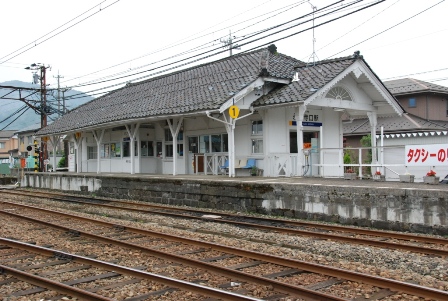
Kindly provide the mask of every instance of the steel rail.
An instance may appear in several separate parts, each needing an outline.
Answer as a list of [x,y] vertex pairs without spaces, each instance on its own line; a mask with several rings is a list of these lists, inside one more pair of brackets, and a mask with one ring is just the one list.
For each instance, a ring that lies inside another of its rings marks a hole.
[[[0,264],[0,274],[7,274],[11,275],[16,278],[28,283],[64,294],[71,295],[69,296],[80,298],[84,300],[101,301],[117,301],[114,299],[112,299],[102,296],[74,287],[58,282],[54,281],[50,279],[40,277],[34,274],[29,273],[21,271],[20,270],[3,265]],[[3,241],[4,240],[0,238]]]
[[[256,276],[236,270],[231,269],[219,266],[198,260],[192,259],[174,254],[166,253],[165,252],[118,240],[97,235],[87,232],[80,231],[67,227],[8,212],[0,210],[0,214],[8,215],[45,225],[62,230],[71,232],[77,235],[81,235],[85,237],[131,249],[135,249],[149,254],[158,258],[161,258],[213,272],[233,279],[273,287],[274,290],[296,296],[307,298],[314,300],[322,300],[347,301],[347,299],[327,294],[299,286],[292,285],[260,276]],[[128,229],[136,229],[133,232],[177,242],[198,246],[198,245],[209,248],[220,245],[201,243],[203,242],[167,235],[161,233],[125,227]],[[82,220],[113,227],[118,226],[115,224],[93,220],[81,217]],[[35,208],[31,208],[76,218],[76,216],[50,210]],[[221,248],[231,254],[230,248],[221,246]]]
[[[412,252],[440,256],[448,256],[448,250],[437,249],[426,247],[410,245],[393,242],[374,240],[364,238],[348,237],[343,235],[322,233],[296,229],[284,228],[273,226],[226,220],[217,219],[213,219],[213,222],[229,224],[240,226],[256,228],[270,231],[314,237],[330,240],[347,242],[362,245],[366,245],[383,248],[394,249],[399,249]],[[206,221],[210,221],[210,218],[206,218],[197,216],[187,216],[180,214],[154,211],[136,208],[126,207],[121,207],[105,204],[100,204],[77,200],[69,200],[59,199],[62,200],[77,203],[86,204],[120,210],[124,210],[133,211],[141,213],[145,213],[166,215],[179,218],[187,218]],[[136,204],[134,205],[138,206],[141,204]],[[122,203],[124,202],[118,201],[116,201]]]
[[[112,271],[127,275],[160,283],[169,286],[215,298],[219,298],[223,300],[236,301],[242,300],[255,301],[260,301],[261,299],[234,293],[185,281],[131,268],[99,260],[60,251],[16,241],[4,238],[0,238],[0,243],[31,252],[51,257],[55,255],[70,259],[76,262],[86,264],[110,271]],[[108,301],[114,299],[102,298],[97,300],[104,300]],[[11,270],[7,266],[5,270]],[[99,295],[93,294],[91,296],[97,296]]]
[[[246,218],[264,222],[274,222],[294,226],[302,226],[319,228],[331,231],[336,231],[347,232],[355,234],[367,235],[391,238],[411,241],[410,240],[426,243],[431,243],[435,244],[448,245],[448,239],[442,238],[421,236],[407,233],[386,232],[378,230],[366,229],[344,226],[320,224],[309,222],[267,218],[244,215],[240,215],[220,212],[219,215],[224,217],[235,218]],[[169,207],[155,204],[133,203],[123,201],[107,199],[98,199],[82,196],[69,196],[61,194],[48,192],[37,192],[43,195],[54,195],[59,197],[52,197],[56,200],[78,202],[74,200],[68,200],[65,198],[77,198],[82,199],[124,204],[129,205],[136,205],[144,207],[154,208],[166,210],[181,211],[188,211],[196,213],[209,214],[211,212],[190,208],[186,209],[182,208]],[[14,192],[12,193],[27,196],[36,196],[30,193]],[[154,212],[161,214],[169,214],[171,213],[159,212]],[[183,217],[188,218],[191,216],[184,216]],[[86,203],[92,204],[90,201]]]
[[[430,298],[438,300],[448,300],[448,292],[436,289],[372,275],[364,274],[324,265],[316,264],[294,259],[290,259],[273,255],[250,251],[192,239],[175,236],[159,232],[130,227],[122,227],[132,232],[148,235],[172,241],[188,244],[193,244],[201,247],[214,249],[222,252],[241,256],[293,268],[343,279],[364,283],[383,288],[388,288],[393,291],[398,291],[425,298]],[[80,234],[100,240],[112,242],[133,248],[138,248],[143,251],[157,252],[155,250],[99,236],[90,233],[78,231]],[[96,220],[93,220],[73,215],[26,205],[19,205],[19,206],[67,216],[94,223],[98,223],[112,227],[116,224]],[[55,227],[68,230],[69,228],[58,225],[54,225]],[[4,211],[0,211],[1,213],[23,217]],[[163,256],[172,256],[174,255],[158,252]],[[37,219],[36,222],[43,223]],[[13,206],[18,204],[11,203]],[[181,257],[183,261],[186,259]],[[24,217],[28,219],[33,218]]]

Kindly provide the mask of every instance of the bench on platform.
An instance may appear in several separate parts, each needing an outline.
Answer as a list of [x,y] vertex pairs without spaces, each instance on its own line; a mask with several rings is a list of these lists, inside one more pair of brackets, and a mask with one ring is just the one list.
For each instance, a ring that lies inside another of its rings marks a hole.
[[[251,170],[255,165],[256,167],[256,160],[254,159],[236,159],[235,162],[235,175],[239,175],[243,176],[246,175],[250,175],[251,171]],[[222,173],[227,174],[228,172],[229,164],[228,160],[226,160],[223,166],[220,167]]]

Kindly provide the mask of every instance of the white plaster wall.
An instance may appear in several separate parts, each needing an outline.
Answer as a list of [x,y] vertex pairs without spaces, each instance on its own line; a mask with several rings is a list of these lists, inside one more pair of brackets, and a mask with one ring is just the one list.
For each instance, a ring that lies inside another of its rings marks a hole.
[[157,160],[161,160],[160,159],[153,157],[142,157],[141,160],[141,173],[145,173],[154,174],[156,173],[157,161]]
[[[321,148],[324,153],[324,162],[320,162],[323,164],[338,164],[342,160],[338,149],[343,147],[343,136],[342,123],[340,117],[341,112],[336,112],[331,108],[322,108],[323,121],[324,119],[322,130],[322,143]],[[321,170],[321,176],[328,177],[343,176],[343,167],[322,167]]]
[[[406,160],[405,145],[419,145],[442,144],[448,144],[448,137],[443,135],[439,136],[433,136],[390,138],[385,138],[383,141],[385,147],[384,152],[384,164],[392,164],[394,165],[399,164],[399,166],[391,166],[383,172],[388,180],[399,180],[399,174],[409,173],[415,175],[414,182],[422,182],[423,178],[430,169],[435,170],[441,181],[448,173],[448,166],[438,166],[434,167],[430,166],[411,166],[406,169]],[[380,139],[377,139],[377,146],[380,146]]]
[[248,117],[237,121],[235,129],[235,158],[246,158],[252,155],[251,144],[251,117],[253,116],[248,116]]
[[272,153],[289,153],[289,142],[288,121],[292,119],[292,115],[294,110],[282,108],[277,108],[266,111],[265,118],[266,122],[263,122],[263,129],[265,133],[265,155]]

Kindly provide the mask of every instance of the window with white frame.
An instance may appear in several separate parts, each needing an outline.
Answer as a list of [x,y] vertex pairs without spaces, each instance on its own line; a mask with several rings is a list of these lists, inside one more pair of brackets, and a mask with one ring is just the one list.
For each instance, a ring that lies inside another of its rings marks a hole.
[[122,144],[123,142],[123,148],[122,146],[123,153],[123,157],[130,157],[130,139],[131,138],[127,137],[125,139],[124,137]]
[[252,124],[251,147],[252,154],[262,154],[263,152],[263,121],[261,120],[254,120],[251,122]]
[[97,159],[97,147],[95,146],[87,146],[87,151],[88,159]]
[[448,116],[448,99],[445,100],[446,104],[446,116]]
[[100,151],[100,157],[103,158],[110,158],[110,144],[106,143],[108,144],[101,144]]
[[151,141],[140,141],[140,152],[142,157],[147,157],[154,156],[154,151],[153,142]]
[[261,120],[255,120],[253,121],[252,122],[252,135],[262,135],[263,131],[263,121]]
[[202,153],[213,153],[228,152],[228,134],[214,134],[210,135],[203,135],[199,136],[199,152]]
[[6,146],[5,142],[0,142],[0,149],[4,149]]
[[263,139],[252,139],[252,153],[255,154],[259,154],[263,153]]
[[[165,129],[165,157],[173,157],[173,137],[171,133],[170,129]],[[183,131],[179,131],[177,138],[177,152],[178,156],[183,156]]]

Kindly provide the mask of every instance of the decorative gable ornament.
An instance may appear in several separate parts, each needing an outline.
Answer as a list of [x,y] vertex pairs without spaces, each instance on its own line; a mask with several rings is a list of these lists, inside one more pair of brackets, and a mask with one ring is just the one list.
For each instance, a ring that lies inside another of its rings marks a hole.
[[360,70],[359,66],[357,69],[356,67],[353,71],[353,72],[357,79],[358,78],[362,75],[363,72]]
[[328,98],[332,99],[343,100],[352,101],[352,98],[349,93],[345,88],[338,86],[335,87],[331,88],[328,92],[325,97]]

